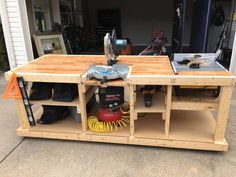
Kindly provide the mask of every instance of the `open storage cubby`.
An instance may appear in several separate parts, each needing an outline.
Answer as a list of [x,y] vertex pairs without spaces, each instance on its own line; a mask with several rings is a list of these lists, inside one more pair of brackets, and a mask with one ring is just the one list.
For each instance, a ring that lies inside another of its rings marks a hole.
[[[76,92],[78,92],[77,97],[76,97],[70,102],[60,101],[56,101],[52,99],[54,98],[51,98],[47,100],[29,100],[30,102],[30,104],[35,105],[43,105],[58,106],[80,106],[79,91],[77,88]],[[29,95],[30,95],[32,91],[32,86],[28,91]],[[54,90],[52,86],[52,88],[52,97]],[[74,84],[78,85],[78,89],[79,87],[80,86],[76,83],[71,83]],[[67,83],[59,83],[62,84],[69,84]],[[51,83],[52,85],[54,84],[58,84],[56,83]]]
[[[82,133],[82,124],[81,122],[79,123],[73,118],[69,114],[65,117],[60,120],[57,121],[50,124],[40,124],[36,122],[38,121],[43,113],[43,107],[41,106],[62,106],[75,107],[78,109],[80,106],[79,94],[79,90],[77,88],[76,92],[78,92],[78,96],[74,98],[71,102],[60,101],[56,101],[51,98],[47,100],[36,100],[38,101],[33,100],[29,100],[30,102],[33,106],[32,108],[34,113],[34,117],[36,124],[35,126],[30,127],[29,131],[36,136],[43,137],[53,138],[57,138],[61,139],[58,135],[58,134],[63,137],[65,138],[72,139],[77,139],[78,134]],[[29,88],[28,92],[30,95],[31,91],[31,88]],[[73,83],[79,86],[80,86],[77,83]],[[52,90],[52,96],[53,94],[53,88]],[[54,84],[58,84],[56,83],[51,83]]]
[[[20,136],[25,136],[43,138],[62,139],[73,140],[78,140],[78,136],[82,133],[82,124],[75,121],[72,117],[68,115],[68,116],[60,120],[55,122],[52,124],[40,124],[36,123],[36,126],[29,127],[26,131],[23,127],[18,128],[17,130],[17,134]],[[38,109],[34,112],[35,121],[39,119],[40,119],[41,116],[43,112],[42,106],[41,108],[37,106]]]
[[192,111],[180,110],[176,110],[171,112],[170,121],[170,130],[169,139],[175,140],[190,141],[211,142],[215,141],[214,140],[214,136],[216,125],[216,121],[211,112],[209,111]]
[[142,114],[138,114],[138,117],[134,124],[134,137],[137,138],[143,138],[160,139],[165,139],[165,122],[162,118],[162,114],[160,113],[144,113]]
[[[86,115],[87,115],[86,119],[87,119],[91,116],[99,117],[98,116],[98,112],[101,107],[99,104],[98,88],[101,86],[98,82],[94,81],[90,81],[92,82],[87,82],[86,88],[90,88],[88,89],[86,89],[85,96],[86,103],[88,102],[91,97],[92,93],[95,93],[96,97],[96,100],[91,110],[88,113],[88,110],[86,110]],[[109,132],[99,133],[92,131],[89,129],[88,124],[86,130],[86,134],[91,135],[97,135],[112,136],[125,137],[129,137],[130,135],[130,125],[131,124],[127,123],[127,127],[123,126],[122,128],[118,128],[117,130],[113,129],[113,131]],[[110,87],[116,86],[123,87],[124,87],[124,95],[125,101],[129,102],[129,91],[128,87],[122,84],[123,85],[112,85],[115,83],[112,83]],[[90,89],[91,93],[88,93]],[[94,85],[91,84],[93,83]]]
[[161,86],[160,90],[156,91],[153,95],[152,93],[152,105],[150,107],[146,107],[144,101],[144,96],[141,90],[144,86],[136,86],[136,95],[134,101],[135,99],[134,111],[137,113],[164,113],[166,112],[166,108],[165,104],[166,100],[166,92],[164,86]]
[[[176,94],[176,92],[173,92],[172,101],[172,109],[175,110],[202,110],[217,111],[218,106],[219,102],[219,96],[215,96],[211,95],[212,90],[202,90],[198,88],[202,86],[183,86],[183,89],[181,90],[181,94]],[[175,87],[177,86],[174,86],[174,90],[176,91]]]
[[[56,132],[73,133],[81,133],[82,131],[81,123],[76,122],[70,115],[67,115],[66,117],[51,124],[40,124],[36,123],[36,126],[31,127],[31,130],[43,131]],[[40,118],[43,112],[43,110],[44,109],[40,108],[34,113],[35,120],[41,119]]]
[[158,92],[154,94],[153,93],[152,100],[152,106],[150,107],[145,107],[144,102],[143,94],[139,92],[138,94],[137,92],[135,107],[135,111],[138,113],[146,113],[144,112],[152,113],[150,112],[155,113],[162,113],[166,112],[165,101],[165,96],[163,92]]

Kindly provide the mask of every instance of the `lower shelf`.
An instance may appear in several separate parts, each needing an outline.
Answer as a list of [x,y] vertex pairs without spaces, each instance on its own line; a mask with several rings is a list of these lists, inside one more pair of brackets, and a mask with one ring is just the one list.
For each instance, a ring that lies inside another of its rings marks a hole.
[[[68,133],[80,133],[82,132],[82,128],[81,123],[77,123],[72,117],[68,116],[67,117],[63,119],[53,123],[54,124],[38,124],[37,122],[36,126],[31,127],[30,130],[30,131],[34,131],[51,132]],[[35,112],[34,117],[35,115],[35,120],[41,119],[40,118],[43,112],[43,110],[41,107],[39,110]]]
[[[214,118],[210,112],[190,111],[172,111],[170,125],[170,134],[168,140],[165,135],[164,130],[164,120],[162,120],[161,114],[153,113],[147,114],[143,117],[139,117],[135,122],[135,128],[134,137],[130,136],[129,128],[125,128],[118,131],[114,131],[110,133],[96,133],[89,131],[82,133],[81,124],[76,123],[70,116],[62,120],[49,125],[43,125],[39,124],[29,129],[25,129],[19,128],[16,133],[20,136],[28,137],[47,138],[53,139],[74,140],[113,143],[128,144],[141,145],[154,146],[178,148],[182,148],[203,150],[226,151],[228,147],[228,144],[225,140],[219,143],[215,143],[213,139],[216,123]],[[40,118],[42,112],[42,108],[34,114],[36,119]]]
[[162,120],[162,114],[158,113],[149,113],[142,117],[138,117],[138,118],[135,122],[135,126],[134,137],[141,138],[148,138],[161,139],[165,139],[165,132],[164,128],[165,126],[165,121]]
[[216,122],[214,118],[211,113],[212,112],[206,111],[172,111],[171,113],[170,126],[170,132],[169,139],[176,140],[190,141],[205,142],[214,142],[213,138],[216,125]]

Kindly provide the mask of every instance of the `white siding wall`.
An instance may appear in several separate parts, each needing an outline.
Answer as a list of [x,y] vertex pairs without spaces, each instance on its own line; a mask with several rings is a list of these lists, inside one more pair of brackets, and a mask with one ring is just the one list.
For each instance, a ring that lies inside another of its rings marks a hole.
[[3,26],[5,39],[6,39],[7,50],[11,68],[15,68],[16,67],[24,64],[33,59],[32,45],[31,44],[29,28],[25,2],[24,0],[1,0],[0,8],[1,7],[0,11],[2,11],[1,18],[2,16],[2,21],[4,21]]

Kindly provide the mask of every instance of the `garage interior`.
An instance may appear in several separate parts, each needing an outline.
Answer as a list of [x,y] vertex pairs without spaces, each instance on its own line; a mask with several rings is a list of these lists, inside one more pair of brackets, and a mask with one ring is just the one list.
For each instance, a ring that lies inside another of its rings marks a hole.
[[[140,1],[131,0],[127,1],[121,0],[100,0],[98,1],[88,0],[26,0],[27,4],[28,17],[31,35],[38,33],[62,33],[67,50],[67,54],[103,54],[103,38],[107,32],[111,32],[115,28],[117,32],[117,37],[122,38],[128,38],[132,45],[132,54],[136,55],[141,53],[152,41],[154,32],[158,32],[163,31],[165,35],[166,41],[164,45],[167,49],[169,55],[173,53],[192,53],[196,52],[205,53],[205,52],[212,53],[216,51],[218,42],[223,30],[224,24],[228,21],[225,33],[226,37],[223,42],[222,48],[225,49],[223,65],[227,68],[229,67],[233,44],[232,15],[234,11],[234,0],[228,0],[174,0],[158,1],[154,0]],[[37,58],[37,51],[32,40],[35,58]],[[223,18],[222,22],[218,21]]]

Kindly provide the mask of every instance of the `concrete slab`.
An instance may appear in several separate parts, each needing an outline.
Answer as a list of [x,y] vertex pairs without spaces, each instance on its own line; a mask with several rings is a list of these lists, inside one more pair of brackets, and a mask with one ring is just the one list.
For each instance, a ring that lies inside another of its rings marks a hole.
[[[214,152],[174,149],[137,146],[120,145],[97,143],[80,142],[53,140],[38,139],[26,138],[0,165],[0,177],[65,177],[72,177],[79,176],[88,177],[92,176],[101,177],[107,176],[112,177],[137,177],[141,176],[156,177],[165,177],[169,176],[174,177],[214,177],[234,177],[236,173],[236,121],[235,117],[236,111],[236,91],[235,89],[230,114],[228,127],[226,137],[230,144],[229,152]],[[0,137],[0,148],[3,144],[10,144],[12,148],[14,139],[21,140],[15,136],[15,128],[13,125],[4,129],[5,133]],[[1,132],[5,125],[5,121],[16,119],[16,114],[11,110],[2,110],[3,106],[0,110],[5,112],[5,115],[0,117],[9,117],[0,120],[0,126]],[[5,106],[11,107],[12,102],[4,102]],[[4,141],[3,136],[9,136],[8,141]]]
[[3,100],[1,96],[6,86],[6,82],[4,78],[2,77],[0,77],[0,131],[0,162],[19,142],[23,139],[18,137],[17,138],[15,131],[19,126],[18,120],[17,117],[17,112],[14,110],[16,109],[15,102],[12,100]]

